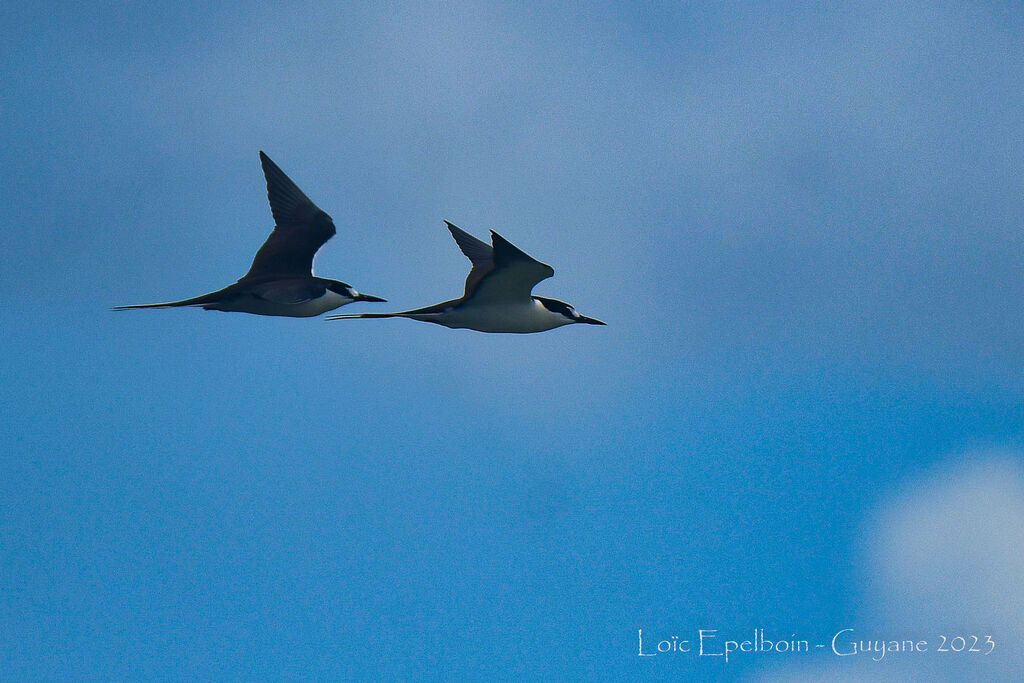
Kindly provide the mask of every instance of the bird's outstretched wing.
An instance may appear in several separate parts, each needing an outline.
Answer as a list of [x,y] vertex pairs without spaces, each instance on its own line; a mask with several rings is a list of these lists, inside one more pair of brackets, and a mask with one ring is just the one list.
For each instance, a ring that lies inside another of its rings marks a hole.
[[482,278],[494,269],[494,251],[490,245],[467,233],[447,220],[445,222],[460,249],[472,262],[472,268],[466,279],[465,285],[464,298],[469,298]]
[[272,276],[279,277],[292,276],[307,277],[311,275],[314,255],[324,243],[337,233],[330,216],[315,205],[281,169],[265,154],[260,150],[260,158],[267,184],[268,197],[276,226],[274,230],[256,254],[249,271],[243,279]]
[[529,299],[534,286],[541,281],[554,275],[554,270],[548,265],[534,259],[516,247],[496,232],[491,231],[493,250],[493,268],[479,279],[470,298],[475,303],[483,303]]

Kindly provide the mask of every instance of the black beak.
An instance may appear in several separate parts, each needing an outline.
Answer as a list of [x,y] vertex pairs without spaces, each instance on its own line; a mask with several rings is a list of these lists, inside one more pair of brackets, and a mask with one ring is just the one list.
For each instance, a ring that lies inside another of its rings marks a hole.
[[584,316],[580,316],[576,321],[578,323],[583,323],[595,325],[606,325],[606,323],[596,319]]
[[356,301],[381,302],[386,302],[386,299],[370,295],[359,293],[355,300]]

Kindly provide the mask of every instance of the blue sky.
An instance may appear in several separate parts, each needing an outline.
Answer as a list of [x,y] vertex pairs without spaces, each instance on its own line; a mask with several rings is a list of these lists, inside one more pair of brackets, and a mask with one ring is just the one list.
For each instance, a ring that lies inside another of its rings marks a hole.
[[[1016,4],[851,3],[840,10],[811,4],[593,4],[569,9],[530,3],[358,5],[260,3],[227,6],[112,3],[5,8],[0,28],[4,272],[0,284],[7,330],[0,345],[0,668],[17,679],[220,678],[770,680],[1011,679],[1024,663],[1024,635],[1008,606],[1024,605],[1017,555],[1024,518],[1024,246],[1023,16]],[[343,312],[415,307],[459,296],[468,266],[442,224],[445,218],[482,237],[492,228],[556,270],[536,293],[568,301],[608,327],[573,326],[535,335],[486,335],[397,320],[323,322],[185,310],[109,312],[111,305],[170,300],[216,290],[242,275],[272,226],[257,150],[264,149],[336,222],[339,234],[319,252],[316,272],[389,299],[383,308],[354,303]],[[999,646],[990,656],[930,652],[887,658],[753,654],[729,660],[680,654],[637,657],[637,636],[693,638],[701,628],[741,638],[754,630],[826,642],[841,628],[884,639],[991,634]]]

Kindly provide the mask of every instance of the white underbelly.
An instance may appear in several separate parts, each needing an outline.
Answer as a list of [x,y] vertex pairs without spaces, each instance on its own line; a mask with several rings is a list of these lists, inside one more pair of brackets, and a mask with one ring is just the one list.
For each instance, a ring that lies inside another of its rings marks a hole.
[[532,301],[528,304],[473,306],[460,306],[441,313],[416,316],[418,319],[437,323],[451,328],[468,329],[492,333],[533,333],[549,330],[572,322],[563,316],[551,313],[538,302]]

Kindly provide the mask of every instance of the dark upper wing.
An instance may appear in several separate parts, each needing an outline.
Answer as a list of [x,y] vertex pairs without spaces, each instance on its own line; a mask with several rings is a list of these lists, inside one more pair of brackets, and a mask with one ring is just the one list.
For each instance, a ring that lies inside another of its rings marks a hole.
[[311,275],[313,257],[320,247],[337,232],[330,216],[315,205],[275,163],[261,151],[260,157],[267,184],[268,197],[276,226],[274,230],[256,254],[246,278],[268,276],[307,276]]
[[471,296],[477,285],[483,277],[494,269],[494,251],[490,245],[467,233],[448,221],[445,222],[460,249],[472,261],[472,268],[466,279],[464,297]]
[[252,294],[264,300],[279,304],[297,305],[320,297],[325,293],[326,287],[315,280],[306,278],[291,280],[273,280],[262,283],[257,283],[251,286],[250,290]]
[[533,288],[537,283],[552,276],[554,272],[551,267],[534,259],[520,250],[495,232],[491,231],[492,238],[494,268],[480,279],[472,296],[473,301],[488,301],[529,299]]

